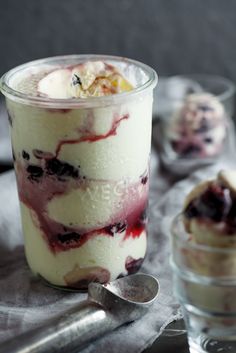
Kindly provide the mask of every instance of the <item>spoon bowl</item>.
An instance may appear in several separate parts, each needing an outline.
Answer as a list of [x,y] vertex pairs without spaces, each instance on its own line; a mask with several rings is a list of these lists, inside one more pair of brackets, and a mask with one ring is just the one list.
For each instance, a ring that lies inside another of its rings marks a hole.
[[121,278],[107,284],[90,283],[88,290],[88,300],[81,302],[61,315],[50,320],[42,326],[27,332],[4,343],[0,347],[0,352],[17,353],[43,353],[54,352],[61,353],[74,351],[84,347],[93,340],[113,330],[126,323],[136,320],[146,313],[157,297],[159,292],[159,284],[155,277],[145,274],[136,274]]
[[141,274],[136,274],[121,278],[107,284],[108,285],[102,285],[108,290],[120,298],[125,300],[131,303],[135,303],[139,305],[142,304],[150,305],[156,298],[159,292],[159,284],[156,278],[150,275],[139,273]]
[[89,299],[98,303],[111,313],[114,314],[116,321],[122,322],[126,321],[127,322],[135,320],[142,316],[154,302],[159,293],[159,284],[157,279],[150,275],[140,273],[121,278],[103,285],[96,283],[90,283],[88,290]]

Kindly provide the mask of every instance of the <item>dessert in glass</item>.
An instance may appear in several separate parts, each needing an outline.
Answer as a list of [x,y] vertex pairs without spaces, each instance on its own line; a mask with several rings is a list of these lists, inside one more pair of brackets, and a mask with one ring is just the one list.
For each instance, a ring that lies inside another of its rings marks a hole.
[[147,237],[146,227],[147,219],[146,212],[148,199],[149,159],[151,136],[152,102],[152,92],[158,80],[155,71],[146,65],[130,59],[117,57],[89,55],[74,55],[44,59],[31,62],[13,69],[4,75],[1,80],[1,88],[6,100],[11,131],[13,156],[18,188],[27,261],[32,271],[50,284],[64,288],[85,289],[92,280],[103,283],[137,271],[140,267],[145,256]]
[[235,300],[236,292],[236,177],[236,171],[220,171],[215,179],[202,182],[192,190],[186,199],[183,211],[174,221],[172,231],[172,266],[174,273],[174,289],[182,308],[187,329],[190,348],[190,352],[232,352],[236,350],[236,304]]
[[183,103],[180,108],[175,111],[167,128],[166,134],[173,150],[176,154],[183,158],[203,158],[215,156],[222,151],[226,134],[226,130],[227,122],[224,107],[213,95],[206,93],[194,93],[186,96]]
[[[234,102],[234,95],[235,89],[233,83],[224,78],[208,75],[191,75],[187,76],[178,76],[166,79],[163,85],[164,87],[160,93],[159,101],[163,100],[161,104],[160,118],[157,125],[157,131],[154,127],[154,141],[157,134],[157,143],[161,161],[164,167],[177,175],[183,176],[188,174],[200,167],[215,163],[227,153],[232,152],[234,145],[234,129],[232,121]],[[158,97],[158,88],[157,90],[157,99]]]

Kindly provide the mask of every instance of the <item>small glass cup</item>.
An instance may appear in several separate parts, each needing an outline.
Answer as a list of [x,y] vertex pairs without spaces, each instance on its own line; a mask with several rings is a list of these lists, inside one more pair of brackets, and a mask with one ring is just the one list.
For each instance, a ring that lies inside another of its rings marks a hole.
[[171,245],[172,249],[171,264],[173,270],[174,290],[176,296],[182,307],[183,313],[188,335],[188,340],[191,353],[200,353],[207,352],[211,353],[222,352],[236,352],[236,252],[236,248],[218,248],[197,244],[190,241],[190,236],[185,230],[183,223],[182,216],[178,215],[174,220],[172,226],[172,232]]
[[[120,276],[138,271],[141,265],[146,252],[146,210],[148,198],[148,176],[151,139],[152,101],[153,89],[157,82],[157,76],[154,70],[144,64],[125,58],[96,55],[72,55],[44,59],[31,62],[10,70],[1,78],[1,89],[6,98],[11,130],[12,145],[21,211],[26,257],[32,271],[51,285],[66,289],[86,289],[90,282],[105,283]],[[116,66],[133,86],[133,90],[109,96],[81,98],[55,99],[32,92],[24,93],[18,88],[17,83],[37,87],[38,80],[46,73],[63,68],[68,70],[89,61],[100,61]]]
[[188,76],[175,76],[161,81],[157,91],[156,96],[160,109],[158,114],[159,118],[158,123],[154,129],[153,136],[159,151],[161,162],[164,167],[176,175],[185,176],[198,168],[214,163],[232,150],[234,145],[234,130],[232,121],[232,117],[234,112],[234,102],[235,86],[231,81],[223,77],[208,75],[190,75]]

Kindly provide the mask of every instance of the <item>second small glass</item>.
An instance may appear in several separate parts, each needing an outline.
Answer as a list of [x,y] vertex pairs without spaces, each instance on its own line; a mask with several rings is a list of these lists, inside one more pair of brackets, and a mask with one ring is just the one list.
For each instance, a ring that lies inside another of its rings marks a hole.
[[177,175],[187,175],[197,168],[214,163],[232,150],[234,145],[234,132],[232,120],[234,109],[234,100],[235,88],[233,83],[229,80],[222,77],[207,75],[190,75],[188,76],[177,76],[162,80],[157,90],[157,99],[160,107],[158,127],[154,131],[154,142],[157,141],[161,161],[164,167]]
[[184,317],[188,335],[188,340],[191,353],[226,353],[236,351],[236,304],[235,300],[236,296],[236,248],[216,248],[191,242],[189,236],[184,227],[181,215],[174,220],[172,228],[172,254],[171,263],[174,275],[174,288],[175,294],[182,307]]

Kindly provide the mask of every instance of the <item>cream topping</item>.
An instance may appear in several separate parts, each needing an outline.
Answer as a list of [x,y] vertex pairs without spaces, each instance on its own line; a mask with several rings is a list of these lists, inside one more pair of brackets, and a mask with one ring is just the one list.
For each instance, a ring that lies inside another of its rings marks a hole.
[[61,99],[94,97],[105,96],[120,93],[125,91],[129,91],[133,89],[132,85],[126,80],[116,67],[101,61],[89,61],[72,67],[56,69],[45,76],[38,82],[38,92],[40,95],[47,96],[51,98]]

